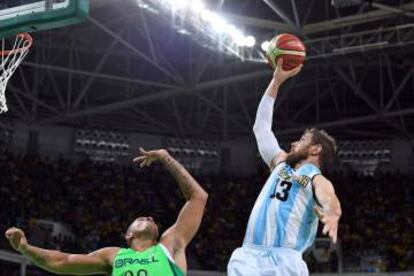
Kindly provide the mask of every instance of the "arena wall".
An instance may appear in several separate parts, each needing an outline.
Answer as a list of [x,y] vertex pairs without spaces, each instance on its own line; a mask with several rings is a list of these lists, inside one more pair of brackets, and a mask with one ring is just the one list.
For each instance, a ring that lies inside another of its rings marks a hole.
[[397,169],[402,171],[403,172],[413,172],[414,170],[414,161],[413,148],[414,146],[413,142],[411,142],[405,139],[394,139],[391,143],[392,157],[391,162],[391,166],[393,169]]
[[258,162],[257,153],[257,147],[253,137],[247,137],[228,141],[222,143],[223,150],[228,149],[229,154],[228,161],[227,159],[223,165],[227,166],[225,171],[241,176],[248,175],[256,172]]
[[[74,159],[76,156],[73,151],[75,128],[58,126],[29,125],[16,121],[12,123],[14,129],[13,138],[10,147],[13,151],[23,154],[28,152],[41,154],[53,158],[63,157]],[[221,164],[221,170],[241,176],[255,173],[260,159],[258,155],[256,143],[252,134],[241,138],[225,141],[220,143],[222,148]],[[406,139],[395,139],[391,141],[392,156],[391,162],[382,168],[395,170],[399,170],[403,172],[412,172],[414,167],[413,143]],[[145,148],[150,149],[165,147],[166,136],[140,133],[125,133],[128,137],[130,145],[128,155],[125,159],[127,162],[131,158],[136,155],[137,149],[141,146]]]

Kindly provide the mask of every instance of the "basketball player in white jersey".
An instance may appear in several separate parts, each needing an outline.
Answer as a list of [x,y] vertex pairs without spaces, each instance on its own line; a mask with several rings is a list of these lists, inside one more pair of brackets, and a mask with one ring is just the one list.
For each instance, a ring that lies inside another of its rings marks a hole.
[[314,128],[305,131],[300,140],[291,144],[291,148],[289,153],[284,152],[280,147],[272,131],[273,107],[279,91],[279,87],[289,78],[299,73],[302,67],[287,71],[282,69],[282,60],[280,59],[271,81],[258,107],[255,124],[253,128],[260,154],[263,159],[271,169],[271,173],[258,198],[251,213],[242,247],[235,250],[232,255],[228,267],[228,276],[309,276],[308,268],[302,258],[302,254],[314,241],[318,226],[318,217],[324,225],[323,233],[328,235],[336,243],[338,224],[341,214],[341,207],[331,182],[321,174],[321,168],[326,167],[333,158],[336,151],[335,140],[325,132]]

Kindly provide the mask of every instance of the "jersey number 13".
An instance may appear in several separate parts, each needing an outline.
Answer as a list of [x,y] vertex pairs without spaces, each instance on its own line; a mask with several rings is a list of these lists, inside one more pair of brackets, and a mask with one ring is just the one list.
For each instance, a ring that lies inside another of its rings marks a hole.
[[[277,184],[273,193],[272,193],[270,197],[279,199],[281,201],[287,201],[287,200],[289,196],[289,192],[292,187],[292,183],[287,181],[283,181],[278,185]],[[279,186],[283,189],[279,192],[277,192],[277,187]]]

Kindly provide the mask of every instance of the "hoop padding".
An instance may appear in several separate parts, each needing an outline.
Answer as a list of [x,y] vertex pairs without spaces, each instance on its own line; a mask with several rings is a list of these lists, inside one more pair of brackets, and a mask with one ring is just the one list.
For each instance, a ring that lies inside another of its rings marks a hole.
[[17,68],[21,63],[28,53],[33,41],[32,37],[27,33],[21,33],[17,35],[11,50],[5,50],[5,41],[6,40],[2,39],[2,46],[0,54],[0,110],[0,114],[8,111],[5,93],[8,81],[11,77]]

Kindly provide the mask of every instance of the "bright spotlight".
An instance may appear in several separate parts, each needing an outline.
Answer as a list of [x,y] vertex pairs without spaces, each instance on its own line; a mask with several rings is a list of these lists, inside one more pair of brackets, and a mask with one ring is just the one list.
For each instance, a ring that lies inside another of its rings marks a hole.
[[237,36],[234,34],[237,34],[237,32],[241,32],[232,24],[228,24],[225,29],[224,32],[228,34],[232,37]]
[[202,10],[200,16],[202,20],[206,21],[211,22],[215,16],[216,15],[212,12],[208,10]]
[[238,36],[233,38],[235,43],[239,46],[242,47],[246,46],[246,40],[244,36]]
[[244,39],[244,34],[238,29],[233,25],[230,25],[227,30],[228,33],[233,40],[237,43],[238,40],[239,42]]
[[168,0],[170,3],[171,7],[174,7],[176,9],[185,9],[189,6],[190,2],[190,0]]
[[145,9],[149,9],[151,7],[146,3],[145,3],[141,0],[137,0],[137,3],[138,7]]
[[248,36],[246,37],[245,38],[245,46],[250,47],[250,48],[255,46],[256,42],[256,39],[252,36]]
[[270,44],[270,42],[268,41],[264,41],[261,45],[261,49],[266,52],[267,51]]
[[[172,19],[172,25],[177,32],[184,35],[188,35],[197,42],[201,40],[201,46],[223,52],[229,55],[233,55],[244,60],[247,59],[255,60],[261,58],[260,54],[256,51],[247,51],[242,48],[247,47],[252,48],[257,44],[256,37],[249,35],[245,35],[243,30],[228,22],[221,14],[207,8],[206,0],[135,0],[139,6],[148,10],[153,7],[158,8],[150,10],[160,14],[160,16]],[[203,36],[203,39],[198,39],[197,36]]]
[[191,34],[188,30],[184,29],[181,29],[177,30],[177,32],[183,35],[191,35]]
[[203,10],[200,15],[202,20],[207,21],[215,31],[220,32],[224,32],[228,27],[228,25],[226,21],[217,14],[208,10]]
[[197,13],[200,13],[204,8],[204,3],[199,0],[193,0],[191,6],[191,10]]
[[217,17],[213,19],[210,23],[213,29],[218,32],[224,32],[224,31],[227,27],[228,26],[227,22],[223,19],[217,16]]

